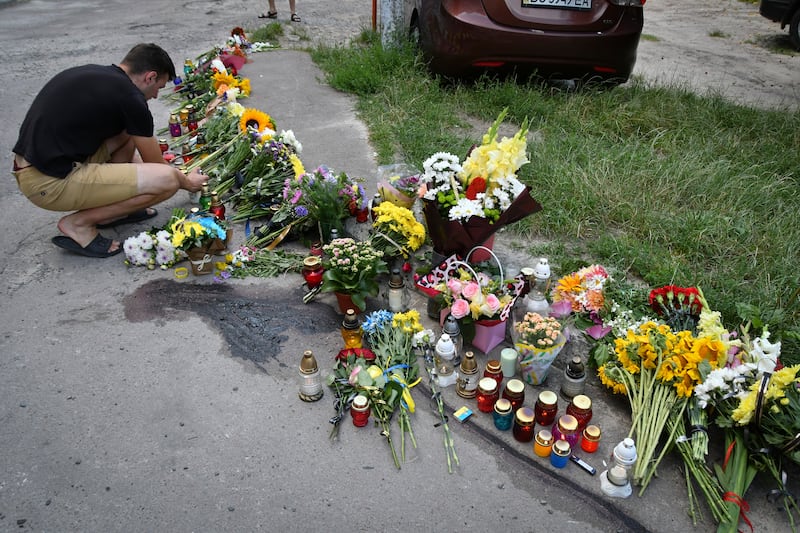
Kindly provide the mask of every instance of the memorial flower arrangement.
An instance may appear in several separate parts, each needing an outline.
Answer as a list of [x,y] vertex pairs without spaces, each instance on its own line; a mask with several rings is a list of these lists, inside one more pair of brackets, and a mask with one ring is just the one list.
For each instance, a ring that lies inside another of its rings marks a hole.
[[446,280],[439,283],[437,288],[444,296],[445,301],[450,308],[450,313],[457,319],[470,318],[474,320],[499,318],[501,312],[513,303],[515,296],[504,283],[490,276],[484,272],[473,272],[462,267],[457,270],[453,276],[448,276]]
[[527,312],[521,321],[515,323],[514,327],[518,336],[518,341],[540,349],[545,349],[553,347],[562,341],[562,326],[558,320],[549,316],[543,316],[538,313]]
[[217,220],[213,216],[196,213],[187,214],[181,209],[175,209],[168,223],[168,230],[171,234],[172,245],[178,250],[188,251],[193,248],[208,248],[212,241],[216,239],[225,240],[227,235],[226,230],[223,223]]
[[507,109],[502,112],[483,137],[482,144],[473,149],[462,164],[456,155],[445,152],[436,152],[423,163],[423,172],[420,177],[420,194],[424,201],[424,212],[429,232],[436,251],[443,255],[459,254],[463,256],[472,248],[483,243],[504,225],[517,221],[542,208],[530,195],[529,189],[515,176],[518,169],[528,161],[526,150],[528,126],[526,119],[514,137],[498,140],[498,128],[507,114]]
[[[649,321],[629,330],[615,339],[614,355],[597,368],[602,383],[617,393],[626,394],[631,405],[632,423],[630,434],[636,440],[639,458],[633,472],[633,481],[641,486],[640,493],[646,489],[668,447],[659,448],[659,441],[671,417],[683,417],[695,386],[703,382],[703,374],[726,363],[730,344],[727,331],[722,327],[719,315],[703,304],[697,330],[673,330],[668,324]],[[677,426],[673,424],[666,441],[671,443],[676,436]]]
[[372,210],[376,216],[370,236],[370,241],[373,247],[384,252],[385,256],[401,256],[406,259],[423,245],[425,241],[426,234],[424,225],[417,221],[412,211],[408,209],[389,202],[383,202]]
[[[416,449],[416,443],[412,428],[410,414],[415,412],[415,403],[410,390],[420,381],[417,357],[412,344],[413,336],[422,330],[418,312],[394,313],[380,309],[366,316],[362,326],[373,359],[369,360],[355,352],[336,359],[332,372],[327,378],[328,385],[334,389],[339,408],[343,411],[357,394],[364,394],[369,400],[371,412],[389,446],[395,466],[399,469],[406,458],[405,449],[407,435]],[[391,420],[396,413],[400,432],[400,455],[398,456],[392,434]],[[334,423],[334,433],[338,430],[339,416]]]
[[179,250],[173,245],[171,235],[166,229],[158,229],[139,233],[138,235],[129,237],[122,243],[127,263],[134,266],[145,266],[149,269],[153,269],[157,266],[163,269],[170,267],[182,257]]
[[362,310],[366,308],[366,296],[376,296],[379,288],[377,275],[387,273],[388,269],[383,257],[383,252],[377,250],[367,241],[357,241],[350,237],[335,239],[322,247],[325,254],[323,282],[323,292],[336,292],[350,295],[354,304]]
[[420,178],[418,174],[414,173],[403,165],[391,165],[388,170],[391,175],[387,178],[378,181],[377,188],[380,195],[383,200],[396,205],[410,209],[413,205],[417,198],[420,185]]

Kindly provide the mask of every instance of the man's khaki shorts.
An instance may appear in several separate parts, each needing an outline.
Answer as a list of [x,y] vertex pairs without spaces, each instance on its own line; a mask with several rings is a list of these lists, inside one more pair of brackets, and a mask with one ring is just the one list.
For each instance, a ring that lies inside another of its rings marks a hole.
[[13,172],[17,180],[21,192],[33,203],[39,207],[54,211],[76,211],[114,204],[138,195],[137,168],[135,164],[123,163],[107,163],[110,157],[106,146],[102,145],[100,149],[83,163],[75,163],[73,170],[66,178],[56,178],[45,175],[32,166],[26,167]]

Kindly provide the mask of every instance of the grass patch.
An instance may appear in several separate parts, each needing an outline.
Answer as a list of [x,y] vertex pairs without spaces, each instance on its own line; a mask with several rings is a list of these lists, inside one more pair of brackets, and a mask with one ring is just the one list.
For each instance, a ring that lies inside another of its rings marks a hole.
[[273,43],[277,41],[279,37],[285,36],[283,25],[279,22],[272,22],[253,30],[248,36],[251,42],[269,42]]
[[411,48],[384,50],[375,37],[343,48],[316,48],[311,54],[334,88],[358,95],[358,110],[367,127],[380,164],[402,161],[418,166],[435,151],[447,151],[462,157],[504,107],[509,107],[508,122],[519,124],[526,116],[531,120],[530,163],[521,169],[520,178],[530,186],[545,210],[513,226],[517,241],[529,243],[532,256],[547,252],[557,275],[568,273],[575,264],[588,261],[614,266],[654,287],[669,283],[700,286],[731,327],[739,323],[739,304],[747,304],[771,317],[771,329],[784,335],[784,357],[800,362],[794,333],[800,334],[797,266],[800,262],[800,195],[796,195],[800,181],[800,112],[764,111],[732,104],[719,97],[700,97],[684,89],[652,87],[634,79],[628,85],[611,90],[590,88],[566,93],[544,85],[486,78],[467,84],[447,84],[429,75]]
[[640,37],[641,40],[653,42],[659,42],[660,38],[651,34],[647,34],[643,33]]
[[714,30],[708,33],[710,37],[721,38],[726,38],[730,36],[726,33],[720,30]]

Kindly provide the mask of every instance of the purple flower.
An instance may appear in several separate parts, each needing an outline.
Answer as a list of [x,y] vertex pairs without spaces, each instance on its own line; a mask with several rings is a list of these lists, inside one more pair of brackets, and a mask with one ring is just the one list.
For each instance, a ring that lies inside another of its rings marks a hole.
[[299,217],[303,217],[308,215],[308,209],[304,206],[300,205],[302,206],[296,206],[294,210],[295,216]]

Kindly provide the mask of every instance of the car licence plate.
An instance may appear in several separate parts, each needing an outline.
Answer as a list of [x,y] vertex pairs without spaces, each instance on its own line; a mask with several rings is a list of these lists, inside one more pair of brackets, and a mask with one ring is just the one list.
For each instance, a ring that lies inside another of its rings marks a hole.
[[521,0],[522,7],[546,7],[583,10],[590,10],[592,7],[592,0]]

